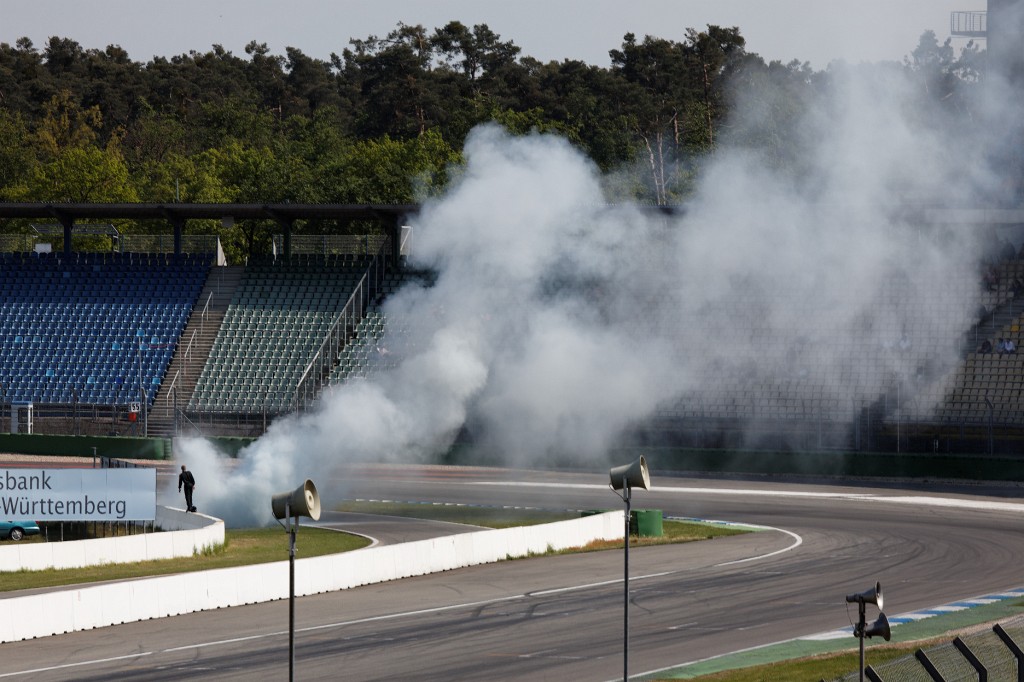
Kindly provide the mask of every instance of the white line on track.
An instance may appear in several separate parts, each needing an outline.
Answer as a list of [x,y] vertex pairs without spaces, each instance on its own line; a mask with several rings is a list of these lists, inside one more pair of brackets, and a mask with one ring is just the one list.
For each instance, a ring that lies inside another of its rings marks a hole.
[[775,527],[747,524],[749,527],[761,530],[773,530],[787,535],[794,539],[794,542],[789,546],[761,555],[721,563],[716,565],[717,567],[733,565],[763,559],[790,551],[800,546],[803,542],[803,538],[799,535],[791,531]]
[[72,663],[52,666],[30,670],[7,673],[0,674],[0,678],[4,678],[73,668],[85,665],[94,665],[149,656],[156,652],[138,652],[128,655],[112,657],[79,663]]
[[[654,486],[649,491],[666,494],[679,494],[775,497],[779,498],[834,499],[838,500],[883,502],[913,505],[992,511],[1004,511],[1024,513],[1024,503],[939,497],[931,495],[889,495],[873,493],[803,491],[736,488],[680,487]],[[468,481],[461,484],[471,486],[494,486],[598,490],[608,490],[610,486],[597,484],[570,484],[524,481]]]

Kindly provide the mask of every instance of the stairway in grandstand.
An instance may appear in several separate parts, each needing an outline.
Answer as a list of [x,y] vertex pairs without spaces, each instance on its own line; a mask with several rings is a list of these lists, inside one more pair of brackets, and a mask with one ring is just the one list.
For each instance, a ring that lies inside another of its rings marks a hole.
[[[155,397],[148,421],[148,432],[150,436],[171,436],[176,434],[175,408],[180,410],[185,408],[192,396],[202,369],[206,363],[226,313],[244,272],[244,266],[212,267],[204,287],[180,338],[179,344],[168,368],[166,377]],[[182,423],[179,415],[178,424],[181,433],[189,431]]]
[[231,301],[187,407],[188,414],[195,419],[270,418],[293,410],[296,388],[305,370],[336,327],[339,317],[374,261],[372,257],[347,254],[314,255],[298,254],[288,260],[248,265]]

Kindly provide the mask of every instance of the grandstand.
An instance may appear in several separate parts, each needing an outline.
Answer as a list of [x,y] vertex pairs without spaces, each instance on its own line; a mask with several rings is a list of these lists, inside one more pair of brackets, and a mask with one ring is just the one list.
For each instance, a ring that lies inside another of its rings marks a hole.
[[0,257],[0,376],[7,403],[78,403],[86,405],[105,405],[141,402],[151,406],[190,311],[193,307],[210,266],[210,258],[186,255],[168,259],[164,254],[76,253],[70,260],[57,253],[2,253]]
[[247,268],[230,304],[188,406],[190,412],[257,413],[279,414],[294,410],[295,392],[303,373],[362,282],[374,258],[349,254],[331,254],[326,256],[299,256],[276,263],[253,265]]
[[[388,319],[381,304],[412,276],[422,281],[426,275],[407,271],[389,236],[335,238],[320,235],[301,240],[276,239],[274,256],[243,266],[227,267],[208,243],[197,252],[0,252],[0,382],[6,414],[12,405],[33,404],[37,432],[173,435],[186,433],[259,435],[277,417],[313,406],[324,389],[396,367],[411,340],[401,320]],[[820,322],[822,337],[798,341],[760,325],[757,297],[732,303],[735,307],[703,327],[678,319],[680,340],[694,345],[701,336],[720,339],[722,355],[749,349],[756,338],[757,357],[730,375],[713,363],[701,368],[692,389],[679,394],[628,437],[698,446],[974,451],[1014,447],[1024,429],[1024,354],[978,353],[981,339],[1010,338],[1020,346],[1024,312],[1024,261],[1003,256],[994,285],[982,288],[976,271],[955,272],[949,279],[984,305],[984,313],[949,306],[966,297],[937,295],[923,307],[906,310],[898,283],[874,303],[883,327],[860,339],[841,339],[827,349],[834,356],[826,361],[820,353],[821,342],[839,323],[828,301],[802,301],[803,314]],[[933,322],[952,317],[970,333],[959,339],[943,338]],[[736,320],[750,320],[748,328],[735,328]],[[182,242],[176,238],[160,248],[174,248]],[[141,413],[133,421],[131,408],[137,404]]]

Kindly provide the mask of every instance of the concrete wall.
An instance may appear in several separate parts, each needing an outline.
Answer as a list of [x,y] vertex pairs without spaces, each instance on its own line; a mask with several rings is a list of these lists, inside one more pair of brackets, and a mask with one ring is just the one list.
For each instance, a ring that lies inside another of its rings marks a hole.
[[[288,598],[288,560],[272,563],[187,573],[68,589],[61,591],[6,598],[0,611],[0,642],[15,641],[161,617]],[[295,560],[295,595],[303,596],[464,567],[582,545],[598,539],[611,540],[623,537],[622,512],[610,512],[550,524],[481,531],[396,545],[380,546],[333,555]],[[301,529],[297,543],[301,551]]]
[[157,507],[156,525],[166,531],[120,537],[66,542],[24,543],[5,542],[0,547],[0,571],[32,570],[77,568],[108,563],[123,563],[191,556],[207,547],[224,544],[224,521],[200,514],[191,514],[165,507]]

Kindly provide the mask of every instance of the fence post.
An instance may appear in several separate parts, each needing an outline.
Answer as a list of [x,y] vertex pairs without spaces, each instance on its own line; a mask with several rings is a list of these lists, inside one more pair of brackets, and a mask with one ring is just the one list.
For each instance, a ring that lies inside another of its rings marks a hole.
[[1018,682],[1024,682],[1024,651],[1020,647],[1004,629],[998,622],[993,627],[993,631],[1013,654],[1017,662],[1017,678]]
[[928,673],[935,682],[945,682],[944,679],[922,649],[918,649],[914,655],[915,657]]
[[958,636],[953,640],[953,644],[964,657],[975,669],[978,673],[979,677],[979,682],[988,682],[988,676],[987,669],[963,640]]
[[872,682],[884,682],[874,669],[869,665],[865,670],[865,676]]

